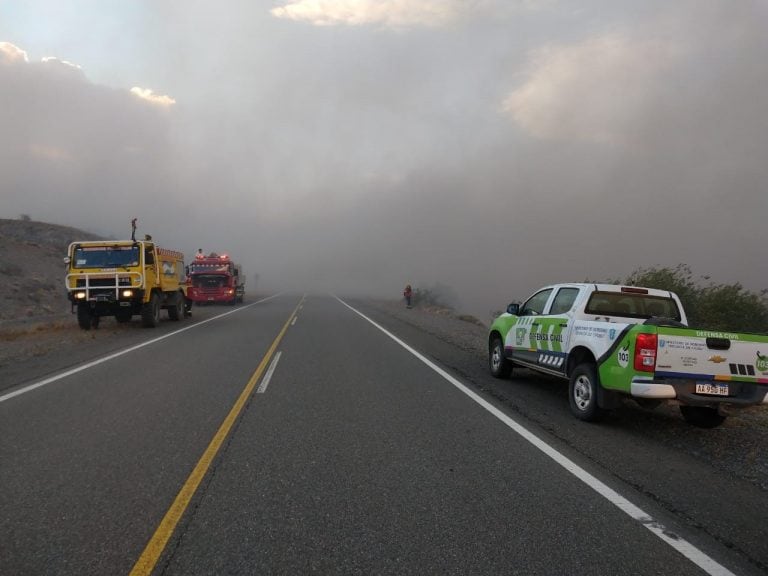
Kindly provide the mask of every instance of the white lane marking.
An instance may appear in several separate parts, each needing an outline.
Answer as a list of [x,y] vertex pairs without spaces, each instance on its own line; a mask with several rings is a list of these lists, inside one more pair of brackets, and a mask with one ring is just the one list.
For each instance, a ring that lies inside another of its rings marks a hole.
[[199,322],[134,346],[128,348],[80,366],[19,389],[1,396],[0,397],[0,403],[47,385],[72,375],[88,369],[162,340],[226,316],[243,310],[276,297],[281,294],[276,294],[257,301]]
[[263,393],[265,392],[277,365],[278,362],[281,355],[281,351],[278,351],[273,358],[267,371],[256,391],[256,393]]
[[295,325],[297,320],[297,317],[295,316],[292,321],[291,324],[291,326]]
[[383,327],[336,296],[339,302],[360,316],[389,337],[481,406],[492,414],[534,446],[606,499],[676,550],[711,576],[735,576],[735,574],[711,558],[703,552],[679,536],[671,533],[660,523],[656,521],[648,514],[535,435],[509,416],[491,404],[450,374]]

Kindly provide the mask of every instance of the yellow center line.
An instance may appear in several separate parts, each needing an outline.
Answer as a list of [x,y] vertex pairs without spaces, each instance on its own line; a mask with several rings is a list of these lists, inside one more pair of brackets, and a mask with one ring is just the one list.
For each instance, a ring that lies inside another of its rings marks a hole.
[[211,441],[204,453],[189,476],[131,571],[129,576],[150,576],[167,544],[209,468],[237,419],[283,337],[305,298],[302,299],[293,311],[275,339]]

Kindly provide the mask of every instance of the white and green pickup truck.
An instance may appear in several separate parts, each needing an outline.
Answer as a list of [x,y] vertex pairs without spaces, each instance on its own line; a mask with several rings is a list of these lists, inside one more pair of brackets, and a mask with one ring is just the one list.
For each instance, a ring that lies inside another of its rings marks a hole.
[[768,335],[722,332],[688,328],[685,312],[678,297],[670,291],[619,285],[576,283],[542,287],[522,304],[512,304],[491,325],[488,342],[490,371],[496,378],[510,377],[513,364],[568,379],[570,409],[579,420],[595,421],[619,404],[622,396],[631,397],[642,406],[653,407],[666,400],[677,401],[685,421],[701,427],[714,427],[722,423],[731,410],[762,404],[768,407]]

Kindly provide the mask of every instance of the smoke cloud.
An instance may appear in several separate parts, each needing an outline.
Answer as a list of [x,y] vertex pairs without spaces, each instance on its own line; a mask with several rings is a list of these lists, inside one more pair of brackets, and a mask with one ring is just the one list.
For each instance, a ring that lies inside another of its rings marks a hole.
[[[399,2],[298,1],[273,3],[233,2],[225,8],[206,3],[162,4],[138,2],[122,45],[97,32],[115,27],[116,17],[105,4],[83,21],[62,16],[59,29],[36,32],[33,9],[15,17],[24,33],[0,25],[0,218],[23,215],[117,237],[129,237],[132,217],[161,244],[192,256],[197,249],[229,253],[242,262],[251,283],[258,273],[260,290],[326,291],[398,298],[404,285],[442,288],[458,307],[485,320],[512,300],[522,299],[543,283],[620,277],[641,266],[690,265],[695,272],[756,289],[766,288],[764,267],[768,210],[768,70],[762,62],[768,43],[763,27],[768,11],[760,2],[585,3],[575,12],[567,2]],[[42,38],[67,38],[51,48]]]

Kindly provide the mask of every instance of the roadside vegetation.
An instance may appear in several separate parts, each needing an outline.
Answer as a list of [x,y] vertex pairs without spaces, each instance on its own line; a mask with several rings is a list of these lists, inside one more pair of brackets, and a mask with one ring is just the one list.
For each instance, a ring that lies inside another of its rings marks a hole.
[[679,296],[688,316],[690,326],[715,330],[739,332],[768,333],[768,289],[764,289],[757,293],[746,289],[739,282],[720,284],[712,282],[709,276],[695,276],[687,264],[679,264],[674,267],[658,267],[638,268],[623,279],[606,280],[611,283],[662,289],[673,291]]

